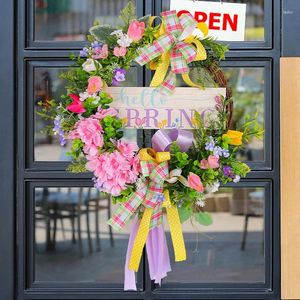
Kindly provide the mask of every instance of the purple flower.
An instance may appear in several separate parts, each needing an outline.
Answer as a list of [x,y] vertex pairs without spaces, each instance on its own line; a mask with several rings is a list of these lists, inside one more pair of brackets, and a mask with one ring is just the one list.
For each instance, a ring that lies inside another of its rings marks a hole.
[[224,158],[228,158],[230,155],[229,150],[225,149],[223,149],[222,152],[222,154]]
[[91,47],[94,49],[97,48],[101,48],[102,47],[102,43],[101,45],[98,41],[93,41],[95,42],[91,43]]
[[220,146],[216,146],[215,148],[214,146],[213,152],[216,157],[219,157],[223,155],[223,150]]
[[209,143],[208,141],[205,145],[205,150],[209,151],[213,151],[215,146],[215,141],[214,143],[213,137],[210,136],[209,139]]
[[114,76],[112,81],[112,85],[116,86],[120,84],[118,83],[121,82],[125,81],[126,70],[119,68],[118,68],[114,70]]
[[55,134],[58,134],[60,142],[61,147],[62,146],[66,145],[66,140],[64,136],[64,132],[61,127],[61,118],[62,117],[58,116],[54,119],[54,125],[53,132],[54,130]]
[[224,166],[223,168],[223,172],[224,176],[229,177],[233,176],[232,175],[232,168],[229,166]]
[[83,57],[87,57],[89,53],[89,52],[88,48],[84,47],[80,52],[80,56]]

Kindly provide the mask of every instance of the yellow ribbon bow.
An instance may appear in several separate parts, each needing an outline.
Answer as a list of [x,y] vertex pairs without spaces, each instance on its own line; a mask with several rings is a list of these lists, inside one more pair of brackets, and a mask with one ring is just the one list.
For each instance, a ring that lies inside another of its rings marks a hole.
[[[175,89],[176,81],[176,74],[181,74],[183,79],[189,86],[202,88],[201,86],[193,82],[190,78],[188,64],[194,61],[205,60],[207,56],[206,50],[198,38],[191,35],[196,27],[206,36],[208,32],[207,24],[203,23],[198,24],[190,14],[183,14],[178,18],[175,11],[162,12],[162,23],[158,34],[158,38],[150,45],[148,45],[139,50],[139,55],[135,60],[141,65],[148,63],[150,63],[150,68],[156,70],[150,86],[155,87],[160,86],[162,92],[169,94]],[[154,62],[152,61],[159,57],[159,63]],[[170,65],[171,69],[168,75],[167,74]],[[154,18],[150,18],[150,22],[153,22]]]
[[[162,206],[166,208],[167,215],[167,219],[169,224],[173,245],[175,257],[175,261],[181,261],[186,260],[186,251],[178,211],[176,206],[172,205],[170,199],[169,192],[170,191],[167,190],[163,191],[164,201]],[[142,218],[140,224],[133,246],[128,268],[137,272],[138,270],[142,254],[150,229],[151,219],[153,215],[154,209],[147,206],[145,207]],[[158,164],[158,169],[154,170],[154,172],[159,172],[160,164],[170,160],[170,152],[155,152],[153,149],[147,148],[141,149],[139,154],[140,156],[142,169],[145,162],[144,166],[146,166],[148,162],[153,162]]]

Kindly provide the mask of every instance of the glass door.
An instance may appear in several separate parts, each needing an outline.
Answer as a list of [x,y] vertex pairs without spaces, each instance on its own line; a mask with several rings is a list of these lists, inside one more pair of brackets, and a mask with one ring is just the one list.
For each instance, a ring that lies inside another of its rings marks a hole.
[[[247,19],[246,42],[230,43],[230,50],[223,66],[233,89],[235,103],[234,112],[234,121],[237,125],[245,114],[258,114],[258,119],[265,131],[263,141],[254,140],[239,154],[242,159],[248,162],[253,170],[248,178],[237,185],[223,187],[208,203],[207,209],[215,218],[215,224],[206,228],[185,223],[183,229],[186,242],[188,261],[181,263],[172,263],[172,271],[159,287],[150,281],[147,263],[144,255],[137,279],[138,292],[123,292],[123,270],[129,231],[115,232],[105,223],[114,208],[108,197],[100,193],[93,187],[90,174],[71,174],[66,171],[68,144],[61,148],[58,139],[40,130],[48,124],[36,114],[39,102],[58,97],[64,91],[65,83],[58,75],[71,64],[69,57],[72,52],[77,53],[84,45],[88,29],[96,19],[103,23],[117,24],[119,12],[128,0],[18,0],[18,42],[16,74],[18,91],[17,112],[17,149],[15,155],[17,159],[16,240],[17,300],[42,299],[212,299],[279,299],[279,168],[278,149],[279,131],[278,116],[279,112],[278,79],[280,1],[262,0],[236,1],[247,3]],[[170,4],[168,0],[136,0],[136,15],[158,14],[163,10],[168,10]],[[132,86],[148,86],[152,73],[133,64],[126,84]],[[130,134],[141,144],[148,144],[151,132],[138,130]],[[167,232],[168,243],[171,238]]]

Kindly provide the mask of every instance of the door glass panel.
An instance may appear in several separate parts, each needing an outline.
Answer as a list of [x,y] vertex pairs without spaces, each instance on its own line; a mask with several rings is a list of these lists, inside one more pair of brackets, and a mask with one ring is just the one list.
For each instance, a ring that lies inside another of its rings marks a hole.
[[[207,198],[204,210],[211,212],[213,219],[213,224],[207,227],[200,225],[196,222],[186,221],[183,225],[184,236],[187,252],[187,261],[175,263],[173,251],[169,250],[172,270],[163,282],[163,286],[171,283],[264,283],[265,279],[264,236],[264,213],[265,193],[264,188],[258,187],[250,187],[248,188],[223,188],[217,193]],[[167,232],[167,237],[169,248],[172,246],[169,232]]]
[[[61,95],[66,93],[65,87],[67,84],[65,80],[59,78],[59,74],[67,70],[65,68],[35,67],[34,70],[34,122],[34,161],[68,161],[71,159],[66,155],[70,148],[70,143],[67,142],[66,146],[61,146],[58,137],[49,134],[45,129],[48,125],[52,125],[52,121],[47,121],[38,115],[37,112],[41,109],[37,102],[44,102],[49,99],[54,99],[59,102]],[[122,83],[123,85],[130,86],[137,86],[138,78],[138,68],[133,67],[127,71],[126,82]],[[125,137],[135,140],[137,139],[137,132],[133,129],[125,131]]]
[[105,194],[100,193],[94,188],[82,187],[35,187],[34,192],[35,214],[34,213],[35,225],[35,241],[34,250],[35,281],[78,282],[89,282],[123,284],[123,272],[129,233],[128,229],[115,233],[106,223],[110,216],[112,208],[110,198]]
[[[246,13],[246,20],[245,41],[265,41],[264,16],[264,0],[250,0],[252,1],[246,0],[233,0],[228,2],[245,3],[247,4]],[[163,6],[163,11],[170,9],[170,0],[162,0]],[[209,2],[219,2],[219,0],[212,0]]]
[[85,41],[89,29],[97,19],[101,24],[107,24],[114,26],[120,24],[120,20],[118,17],[122,8],[126,6],[129,0],[48,0],[35,0],[35,16],[34,41]]

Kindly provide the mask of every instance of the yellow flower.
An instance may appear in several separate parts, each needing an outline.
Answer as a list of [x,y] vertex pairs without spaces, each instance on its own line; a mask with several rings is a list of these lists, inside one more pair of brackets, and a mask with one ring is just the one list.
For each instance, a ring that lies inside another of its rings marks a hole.
[[242,144],[242,140],[243,132],[231,130],[228,130],[226,134],[223,134],[222,139],[227,139],[229,140],[228,144],[236,146],[238,146]]

